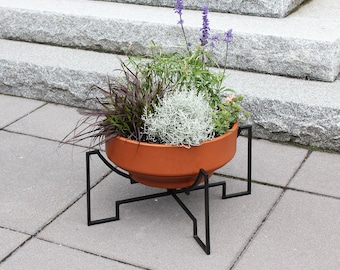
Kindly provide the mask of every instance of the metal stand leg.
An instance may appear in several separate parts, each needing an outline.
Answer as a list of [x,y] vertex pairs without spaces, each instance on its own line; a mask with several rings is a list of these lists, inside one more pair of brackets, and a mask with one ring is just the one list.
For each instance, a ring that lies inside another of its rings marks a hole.
[[[92,221],[91,216],[91,199],[90,168],[90,156],[95,154],[96,155],[113,171],[118,174],[126,178],[128,178],[132,180],[129,175],[117,169],[108,162],[105,158],[100,152],[99,150],[92,150],[94,151],[90,151],[86,152],[86,164],[87,192],[87,220],[88,226],[118,220],[119,218],[119,212],[118,210],[118,215],[115,217]],[[118,208],[116,202],[116,209]]]
[[252,126],[250,125],[246,125],[242,126],[239,126],[238,135],[238,137],[243,130],[247,130],[248,145],[247,160],[247,191],[237,193],[229,194],[225,196],[223,196],[223,199],[225,199],[242,196],[251,194],[251,180],[252,174],[251,176],[252,166]]
[[[243,130],[247,130],[248,142],[247,178],[247,191],[236,193],[226,195],[226,182],[222,181],[213,183],[209,183],[209,175],[202,169],[201,169],[194,184],[188,188],[180,189],[168,189],[167,191],[123,200],[119,200],[115,202],[115,216],[113,217],[95,220],[91,220],[91,202],[90,155],[96,155],[114,172],[126,178],[130,179],[131,183],[135,183],[135,181],[127,174],[119,170],[110,164],[100,152],[99,150],[90,151],[86,153],[86,166],[87,188],[87,220],[88,226],[119,220],[120,212],[119,206],[123,204],[157,198],[171,195],[191,219],[193,223],[193,236],[199,245],[205,252],[208,256],[210,253],[210,226],[209,195],[209,188],[211,187],[222,186],[222,199],[226,199],[246,195],[251,194],[251,157],[252,153],[251,151],[252,129],[251,125],[239,127],[238,136]],[[198,235],[197,224],[197,220],[190,210],[186,206],[183,202],[176,194],[184,193],[189,195],[191,191],[199,190],[204,188],[205,232],[205,244]],[[204,178],[204,185],[198,185],[202,182],[202,178]]]
[[[210,221],[209,216],[210,218],[209,211],[209,177],[207,173],[202,169],[201,169],[199,174],[195,183],[192,187],[193,189],[191,190],[197,190],[201,188],[197,188],[196,184],[201,182],[201,178],[204,177],[204,191],[205,213],[205,245],[204,243],[198,235],[197,230],[197,220],[191,212],[176,194],[179,193],[176,190],[171,194],[173,197],[187,214],[192,220],[193,222],[193,236],[196,241],[205,252],[208,256],[210,253]],[[180,191],[180,192],[184,192],[189,193],[191,188],[188,188],[188,189]]]

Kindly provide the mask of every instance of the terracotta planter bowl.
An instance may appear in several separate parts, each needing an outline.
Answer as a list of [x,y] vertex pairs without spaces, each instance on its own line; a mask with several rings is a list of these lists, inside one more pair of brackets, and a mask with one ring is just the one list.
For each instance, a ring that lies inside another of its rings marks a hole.
[[203,169],[211,176],[214,171],[223,166],[234,157],[236,150],[236,144],[238,129],[238,123],[235,123],[231,131],[221,136],[209,141],[207,141],[196,147],[187,148],[168,145],[145,143],[141,143],[121,137],[118,137],[106,143],[106,156],[116,165],[129,173],[132,179],[142,184],[149,186],[170,189],[183,188],[191,186],[195,181],[200,169]]

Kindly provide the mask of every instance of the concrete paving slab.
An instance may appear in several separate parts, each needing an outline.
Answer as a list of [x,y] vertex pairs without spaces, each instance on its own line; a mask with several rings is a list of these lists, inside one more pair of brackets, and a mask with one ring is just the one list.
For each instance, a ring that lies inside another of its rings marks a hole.
[[323,197],[296,191],[287,191],[272,214],[266,222],[248,249],[234,269],[239,270],[246,269],[261,270],[284,269],[288,270],[305,269],[325,269],[334,270],[339,269],[340,263],[340,250],[339,246],[340,240],[340,201],[336,199]]
[[[85,198],[81,199],[41,232],[38,237],[103,256],[149,269],[225,269],[231,265],[281,193],[281,189],[260,185],[254,185],[253,195],[225,200],[221,200],[221,189],[216,187],[210,190],[211,243],[212,247],[212,254],[207,256],[196,243],[192,236],[192,223],[185,213],[170,196],[122,206],[120,220],[115,222],[91,226],[86,226],[86,209]],[[146,194],[159,190],[137,185],[130,185],[128,180],[116,175],[110,175],[93,189],[92,195],[93,203],[93,218],[103,218],[114,215],[114,200]],[[204,239],[201,233],[204,228],[203,223],[203,195],[201,191],[196,191],[187,196],[182,193],[181,198],[197,217],[199,224],[199,235]],[[236,180],[228,180],[228,190],[232,192],[244,183]],[[221,177],[213,177],[214,181],[221,180]]]
[[135,270],[140,269],[136,267],[90,254],[63,246],[36,239],[32,239],[0,266],[2,270],[36,269],[47,269],[51,270],[70,269],[74,270],[99,269]]
[[26,234],[21,233],[4,228],[0,228],[0,261],[2,260],[12,252],[19,246],[27,240],[30,236]]
[[340,199],[340,155],[336,154],[315,151],[311,153],[311,154],[303,165],[302,167],[289,185],[289,187],[317,193],[336,197]]
[[[0,192],[0,226],[28,233],[33,234],[67,207],[83,193],[85,192],[85,156],[83,148],[67,146],[57,149],[59,143],[50,141],[3,131],[0,131],[1,152],[0,161],[1,166],[0,177],[2,185]],[[107,168],[103,165],[99,164],[93,169],[93,173],[97,173],[97,180],[108,172]]]
[[[287,185],[289,180],[290,180],[305,158],[307,156],[308,150],[287,145],[284,145],[267,141],[253,139],[252,144],[252,180],[283,186]],[[215,172],[236,177],[245,178],[247,177],[247,138],[239,136],[237,144],[237,152],[234,158],[227,164]]]
[[[83,116],[78,112],[77,108],[54,104],[47,104],[47,105],[37,110],[32,114],[31,114],[11,125],[5,129],[12,131],[44,138],[58,141],[62,141],[67,134],[68,134],[74,129],[78,122]],[[90,143],[90,140],[85,140],[77,144],[88,147]]]
[[6,126],[22,117],[36,109],[45,104],[45,102],[34,100],[24,99],[16,97],[4,95],[0,95],[0,128],[4,128]]
[[[0,177],[2,185],[0,192],[0,261],[28,238],[51,220],[53,221],[40,232],[37,239],[30,240],[1,264],[0,269],[38,269],[42,265],[43,269],[78,269],[87,269],[121,269],[149,268],[154,269],[230,269],[259,226],[263,224],[234,269],[338,269],[340,255],[338,245],[340,241],[339,199],[328,197],[338,197],[339,155],[315,151],[308,157],[291,182],[289,187],[319,193],[323,196],[288,190],[269,217],[264,219],[281,194],[282,189],[254,183],[252,195],[224,201],[220,199],[221,191],[218,187],[210,190],[212,254],[207,257],[192,237],[192,222],[171,197],[121,206],[121,221],[88,227],[86,223],[86,196],[72,204],[85,190],[84,148],[67,145],[57,151],[58,142],[15,133],[1,130],[0,135],[1,154],[0,159]],[[255,174],[266,183],[279,183],[284,186],[295,165],[300,164],[307,154],[305,149],[254,139],[253,160]],[[156,190],[139,185],[130,185],[127,180],[112,174],[99,183],[93,190],[93,218],[101,218],[114,215],[114,200],[153,192]],[[199,235],[204,236],[202,191],[180,196],[197,217],[199,224]],[[247,140],[241,136],[233,166],[225,174],[246,177],[239,167],[245,163]],[[43,115],[33,116],[41,110],[48,116],[58,113],[60,107],[54,105],[41,108],[20,120],[22,127],[30,126],[23,122],[30,119],[35,135],[39,128],[32,119],[43,121]],[[227,192],[236,192],[245,189],[247,182],[227,179]],[[93,157],[93,186],[107,169]],[[24,107],[27,100],[18,98],[16,102]],[[72,206],[54,220],[57,215],[70,204]],[[255,168],[260,168],[268,163],[269,167],[257,172]],[[10,117],[10,110],[5,110],[4,118]],[[212,181],[221,180],[221,176],[213,176]],[[274,173],[275,181],[268,179]],[[62,114],[67,119],[68,110]],[[271,158],[263,161],[262,156]]]

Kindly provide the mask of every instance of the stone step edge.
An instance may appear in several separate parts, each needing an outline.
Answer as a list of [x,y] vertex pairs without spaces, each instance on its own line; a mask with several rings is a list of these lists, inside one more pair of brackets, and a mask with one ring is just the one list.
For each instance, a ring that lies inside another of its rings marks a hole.
[[[99,50],[121,54],[132,45],[143,53],[148,53],[150,37],[158,44],[170,49],[174,49],[182,42],[180,29],[176,23],[177,18],[171,9],[161,9],[162,24],[157,23],[157,18],[148,23],[144,13],[143,18],[128,21],[120,20],[123,18],[109,17],[103,18],[78,14],[66,14],[55,12],[35,10],[3,8],[0,7],[0,22],[3,26],[0,30],[0,38],[27,41],[93,50]],[[292,77],[305,78],[326,81],[334,81],[340,70],[340,39],[330,38],[332,30],[337,25],[319,25],[318,21],[309,21],[301,33],[286,33],[287,29],[295,25],[295,20],[285,23],[275,20],[269,24],[275,24],[275,31],[270,30],[268,26],[263,27],[264,20],[257,21],[252,18],[243,22],[238,21],[243,16],[233,16],[225,14],[231,21],[230,25],[235,25],[234,31],[235,35],[234,42],[229,51],[228,64],[230,68],[274,74]],[[200,21],[200,14],[194,11],[188,18],[189,39],[193,40],[198,37]],[[210,19],[217,25],[223,25],[224,17],[214,13],[215,17]],[[216,52],[223,65],[224,47]],[[150,10],[143,7],[134,7],[140,16],[142,10]],[[212,29],[212,31],[222,34],[227,29]],[[126,11],[127,5],[119,5],[120,12]],[[277,33],[282,28],[286,35],[280,37]],[[253,30],[249,32],[249,23]],[[62,25],[62,29],[55,26]],[[21,26],[25,21],[25,27]]]
[[[239,14],[258,16],[270,17],[277,18],[282,18],[286,16],[291,13],[295,9],[306,0],[283,0],[279,1],[267,0],[263,0],[243,2],[237,1],[223,0],[217,2],[209,3],[209,10],[216,12]],[[170,7],[173,8],[175,1],[173,0],[164,0],[160,3],[159,1],[139,0],[98,0],[101,1],[123,3],[146,5],[166,7]],[[207,1],[199,0],[194,1],[183,1],[186,9],[200,10]]]
[[[225,82],[227,86],[234,89],[245,96],[244,106],[252,115],[250,121],[254,126],[254,137],[280,141],[290,141],[305,145],[336,150],[340,149],[340,99],[338,92],[340,80],[330,83],[306,81],[269,75],[229,70],[230,75]],[[47,101],[67,105],[81,107],[93,107],[92,103],[87,100],[90,86],[95,85],[105,86],[107,76],[120,65],[116,56],[110,54],[55,47],[19,42],[13,42],[0,40],[0,52],[4,52],[4,43],[15,50],[15,55],[5,56],[0,53],[0,93]],[[23,58],[19,53],[26,54]],[[89,67],[88,63],[93,63]]]

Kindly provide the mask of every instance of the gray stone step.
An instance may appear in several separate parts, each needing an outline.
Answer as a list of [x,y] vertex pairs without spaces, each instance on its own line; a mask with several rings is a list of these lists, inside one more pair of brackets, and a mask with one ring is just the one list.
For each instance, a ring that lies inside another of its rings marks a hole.
[[[187,10],[188,9],[200,9],[204,4],[208,4],[211,11],[222,12],[227,13],[242,14],[259,16],[272,17],[277,17],[281,18],[286,16],[290,13],[306,0],[253,0],[249,1],[231,0],[227,0],[213,1],[210,3],[204,0],[184,0],[183,2]],[[110,2],[125,3],[156,6],[167,7],[173,7],[176,0],[100,0]]]
[[[252,122],[254,126],[254,133],[256,137],[285,141],[291,141],[303,144],[336,150],[340,149],[340,79],[332,83],[316,81],[310,81],[242,71],[228,70],[229,76],[226,81],[226,85],[245,95],[244,107],[252,113]],[[0,93],[37,99],[69,105],[89,107],[94,105],[84,101],[88,95],[89,87],[95,84],[104,86],[107,75],[111,75],[113,70],[119,67],[119,61],[117,55],[23,42],[4,40],[0,40]]]
[[[149,44],[152,40],[170,50],[175,49],[183,42],[180,27],[176,24],[178,19],[172,8],[165,8],[87,0],[70,0],[66,1],[52,0],[0,0],[0,38],[26,41],[122,54],[131,46],[143,53],[147,53]],[[226,30],[233,28],[234,34],[234,41],[229,50],[228,67],[234,69],[326,81],[334,81],[340,70],[340,9],[336,9],[336,0],[312,0],[286,18],[278,19],[220,13],[210,13],[210,25],[213,33],[223,34]],[[189,41],[198,40],[201,23],[201,11],[186,10],[184,16]],[[220,48],[217,53],[220,64],[223,64],[224,49]],[[334,8],[326,15],[325,2]]]

